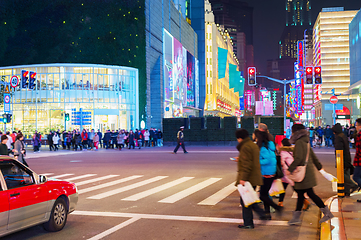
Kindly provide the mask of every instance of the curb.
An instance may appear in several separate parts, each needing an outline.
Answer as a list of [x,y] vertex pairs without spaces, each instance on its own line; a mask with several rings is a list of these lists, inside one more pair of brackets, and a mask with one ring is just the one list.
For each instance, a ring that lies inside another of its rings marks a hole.
[[[333,218],[332,219],[327,221],[320,224],[320,240],[332,240],[333,236],[338,238],[333,238],[336,239],[340,239],[342,240],[347,239],[344,222],[343,219],[342,214],[343,213],[338,211],[341,207],[341,203],[343,202],[338,201],[343,199],[341,197],[339,200],[338,196],[333,196],[326,200],[325,205],[329,207],[330,211],[334,213],[335,213],[339,214]],[[354,193],[350,196],[361,195],[360,191],[359,193]],[[333,211],[334,209],[335,207],[337,211]],[[320,214],[322,218],[322,214],[320,210]],[[331,233],[334,229],[335,233]]]

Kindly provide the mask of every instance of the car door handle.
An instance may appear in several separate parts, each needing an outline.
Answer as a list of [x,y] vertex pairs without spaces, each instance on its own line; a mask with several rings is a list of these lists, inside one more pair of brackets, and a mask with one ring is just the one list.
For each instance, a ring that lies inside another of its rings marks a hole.
[[14,197],[20,195],[20,193],[14,193],[9,195],[11,196],[9,197]]

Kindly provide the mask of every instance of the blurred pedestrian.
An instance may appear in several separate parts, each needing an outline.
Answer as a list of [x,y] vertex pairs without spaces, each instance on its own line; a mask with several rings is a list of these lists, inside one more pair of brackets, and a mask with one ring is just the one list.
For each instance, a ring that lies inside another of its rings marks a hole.
[[[238,129],[235,133],[238,142],[237,149],[239,151],[239,155],[236,159],[238,168],[237,180],[235,185],[238,186],[240,184],[244,186],[247,181],[252,185],[254,189],[258,186],[263,185],[259,155],[260,150],[258,146],[249,138],[249,132],[245,129]],[[240,199],[242,207],[243,223],[242,225],[238,225],[239,228],[246,229],[254,229],[253,214],[252,210],[258,214],[261,219],[265,219],[265,213],[258,203],[254,203],[246,207],[241,197]]]
[[[356,141],[356,153],[354,159],[353,165],[355,169],[354,168],[353,180],[357,183],[359,188],[358,190],[360,190],[361,186],[361,130],[361,118],[358,118],[356,121],[355,125],[356,131],[357,133],[355,143]],[[358,199],[357,202],[361,203],[361,199]]]
[[263,180],[263,184],[260,190],[260,198],[264,204],[266,219],[271,221],[270,208],[271,205],[276,211],[281,212],[283,211],[283,207],[276,204],[269,195],[269,191],[275,178],[277,162],[275,151],[276,150],[275,145],[272,141],[269,140],[269,135],[266,131],[261,131],[257,129],[254,133],[254,139],[260,150],[260,159],[261,171]]
[[314,171],[314,165],[319,171],[323,170],[321,164],[310,146],[309,141],[310,141],[308,133],[304,126],[301,124],[294,124],[292,127],[292,135],[290,141],[291,144],[295,144],[293,156],[294,160],[286,172],[287,176],[294,172],[298,166],[306,166],[306,169],[304,179],[300,182],[295,182],[294,188],[298,196],[296,209],[293,213],[293,218],[287,223],[290,225],[295,225],[301,223],[300,217],[302,212],[301,211],[305,200],[304,194],[306,193],[320,209],[324,215],[320,222],[321,223],[326,221],[334,217],[328,208],[323,202],[320,197],[315,194],[313,188],[317,185],[316,178]]
[[[333,131],[335,136],[334,147],[335,145],[335,155],[337,150],[342,150],[343,152],[343,160],[344,166],[343,164],[344,172],[344,184],[345,196],[350,196],[350,194],[356,190],[357,190],[358,186],[350,179],[351,168],[353,168],[351,158],[348,139],[339,123],[336,123],[332,128]],[[335,164],[336,169],[337,168],[337,164]]]

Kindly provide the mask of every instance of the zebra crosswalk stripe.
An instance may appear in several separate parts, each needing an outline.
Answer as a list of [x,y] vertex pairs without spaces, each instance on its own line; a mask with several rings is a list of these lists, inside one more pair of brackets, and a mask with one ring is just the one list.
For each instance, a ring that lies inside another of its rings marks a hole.
[[42,174],[38,174],[40,175],[47,176],[55,174],[53,173],[46,173]]
[[101,177],[88,180],[87,180],[80,182],[76,183],[76,186],[80,186],[95,182],[99,181],[104,180],[115,177],[117,177],[120,175],[109,175]]
[[115,195],[119,193],[127,191],[153,182],[169,177],[167,176],[158,176],[147,180],[146,180],[133,184],[110,191],[95,195],[87,198],[88,199],[102,199],[110,196]]
[[98,174],[87,174],[79,176],[66,179],[63,181],[72,181],[84,178],[91,177],[96,175]]
[[175,194],[164,199],[157,202],[168,203],[173,203],[182,199],[204,188],[222,179],[223,178],[211,178],[209,179],[204,181],[193,186]]
[[51,178],[56,178],[54,179],[65,177],[75,175],[73,174],[61,174],[63,175],[51,176]]
[[210,196],[204,200],[198,203],[198,205],[215,205],[219,202],[221,201],[235,191],[237,188],[235,185],[235,183],[232,183],[214,194]]
[[183,177],[181,178],[176,180],[162,185],[145,191],[139,193],[128,197],[120,200],[127,201],[136,201],[138,200],[146,197],[159,192],[170,188],[185,182],[189,180],[195,178],[193,177]]
[[80,194],[96,190],[111,186],[128,181],[138,178],[143,177],[143,175],[135,175],[133,176],[132,176],[124,178],[110,182],[102,184],[87,188],[78,190],[79,195]]

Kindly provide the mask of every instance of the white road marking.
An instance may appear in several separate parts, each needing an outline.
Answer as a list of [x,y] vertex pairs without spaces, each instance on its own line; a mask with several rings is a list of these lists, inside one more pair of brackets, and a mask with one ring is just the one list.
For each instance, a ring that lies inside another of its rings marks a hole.
[[120,188],[110,191],[106,192],[96,195],[86,198],[88,199],[102,199],[119,193],[133,189],[150,183],[163,179],[169,177],[167,176],[159,176],[146,180],[133,184]]
[[106,183],[91,187],[83,189],[78,190],[79,195],[80,194],[96,190],[111,186],[128,181],[138,178],[143,177],[143,175],[136,175],[132,176],[124,178],[114,181]]
[[182,199],[204,188],[222,179],[220,178],[211,178],[207,180],[206,180],[191,187],[175,194],[164,199],[157,202],[168,203],[173,203]]
[[215,205],[222,200],[228,196],[236,190],[237,190],[237,186],[236,188],[235,183],[232,183],[209,197],[202,201],[203,202],[198,203],[198,205]]
[[46,173],[42,174],[38,174],[40,175],[47,176],[55,174],[53,173]]
[[109,175],[101,177],[88,180],[87,180],[80,182],[76,183],[77,186],[79,186],[95,182],[111,178],[119,176],[120,175]]
[[87,174],[79,176],[66,179],[64,180],[67,181],[72,181],[80,179],[89,177],[97,175],[98,174]]
[[138,200],[146,197],[172,187],[187,181],[194,178],[195,177],[183,177],[181,178],[176,180],[162,185],[145,191],[139,193],[128,197],[120,200],[129,201],[136,201]]
[[88,239],[91,240],[96,240],[101,239],[117,231],[126,226],[131,224],[140,219],[141,218],[132,218],[128,220],[105,231],[91,238]]
[[[228,223],[233,223],[238,224],[243,223],[243,219],[229,218],[206,217],[190,216],[168,215],[147,214],[133,213],[109,212],[84,211],[73,211],[72,215],[88,216],[109,217],[133,218],[142,219],[151,219],[168,220],[191,221],[205,222]],[[270,220],[272,221],[253,220],[255,224],[269,225],[278,226],[288,226],[287,221],[278,221]]]
[[68,176],[75,175],[73,174],[61,174],[63,175],[51,176],[51,178],[55,178],[56,179]]

